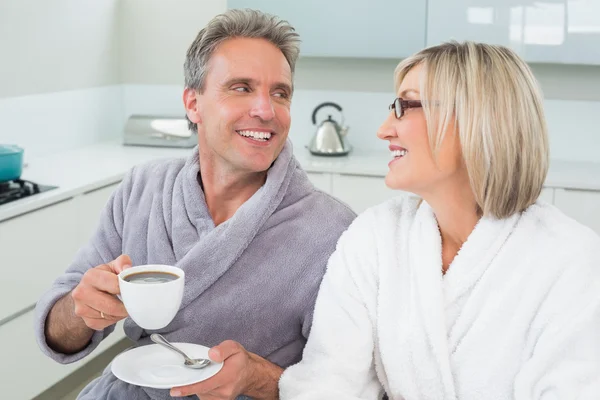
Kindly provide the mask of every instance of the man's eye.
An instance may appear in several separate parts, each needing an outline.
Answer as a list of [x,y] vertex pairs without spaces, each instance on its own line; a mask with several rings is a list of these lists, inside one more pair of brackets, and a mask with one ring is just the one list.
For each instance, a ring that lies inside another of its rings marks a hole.
[[277,92],[273,94],[275,95],[273,96],[279,97],[285,99],[287,99],[289,97],[287,93],[283,92]]
[[239,92],[249,92],[249,89],[247,87],[242,86],[240,87],[236,87],[232,89]]

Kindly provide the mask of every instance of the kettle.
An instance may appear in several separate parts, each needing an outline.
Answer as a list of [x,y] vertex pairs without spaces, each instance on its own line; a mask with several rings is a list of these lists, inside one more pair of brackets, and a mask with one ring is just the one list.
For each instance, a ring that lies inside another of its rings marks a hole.
[[[315,134],[312,139],[308,147],[309,151],[314,155],[325,156],[342,156],[346,155],[352,150],[346,139],[346,135],[349,128],[343,125],[343,113],[342,116],[342,121],[340,124],[329,115],[328,118],[320,123]],[[326,102],[317,106],[314,110],[312,116],[313,125],[317,125],[316,116],[318,111],[324,107],[332,107],[336,109],[341,113],[342,109],[338,104],[331,102]]]

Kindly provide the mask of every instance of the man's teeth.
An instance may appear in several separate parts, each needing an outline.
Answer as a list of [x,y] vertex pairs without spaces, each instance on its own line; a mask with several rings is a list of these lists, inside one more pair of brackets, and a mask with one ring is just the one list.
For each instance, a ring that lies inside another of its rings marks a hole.
[[393,150],[392,152],[391,150],[392,157],[395,158],[401,157],[407,154],[407,150]]
[[246,131],[236,131],[241,135],[247,137],[249,137],[255,140],[264,141],[269,140],[271,136],[271,132],[261,132],[245,130]]

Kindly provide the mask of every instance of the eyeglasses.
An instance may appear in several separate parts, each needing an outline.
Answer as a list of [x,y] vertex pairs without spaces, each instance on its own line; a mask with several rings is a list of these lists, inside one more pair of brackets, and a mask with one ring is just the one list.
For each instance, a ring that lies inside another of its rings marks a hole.
[[423,106],[420,100],[404,100],[401,98],[396,98],[393,103],[389,106],[389,110],[395,110],[395,114],[396,118],[400,119],[404,114],[405,110],[412,108],[418,108]]

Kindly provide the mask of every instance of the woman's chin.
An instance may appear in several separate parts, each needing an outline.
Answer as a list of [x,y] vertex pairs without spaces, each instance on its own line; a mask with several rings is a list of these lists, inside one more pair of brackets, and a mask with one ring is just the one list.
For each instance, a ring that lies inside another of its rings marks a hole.
[[411,185],[402,177],[395,176],[395,174],[390,171],[385,178],[385,183],[388,188],[393,190],[410,191]]

